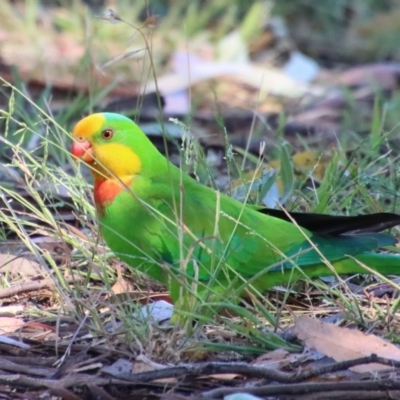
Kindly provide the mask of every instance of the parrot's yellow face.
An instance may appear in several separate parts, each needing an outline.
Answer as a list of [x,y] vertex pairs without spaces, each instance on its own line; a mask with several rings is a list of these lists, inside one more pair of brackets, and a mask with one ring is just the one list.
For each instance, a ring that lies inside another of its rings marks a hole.
[[94,114],[82,119],[77,123],[73,129],[72,134],[75,140],[72,145],[71,153],[76,157],[90,164],[90,163],[94,162],[94,153],[93,144],[91,140],[96,132],[100,131],[105,121],[105,117],[100,114]]
[[118,178],[125,181],[127,177],[132,177],[140,172],[142,164],[139,157],[130,145],[130,138],[134,133],[125,128],[119,121],[109,121],[103,113],[97,113],[84,118],[78,122],[72,130],[73,141],[71,152],[73,156],[89,164],[91,171],[94,176],[95,180],[99,180]]

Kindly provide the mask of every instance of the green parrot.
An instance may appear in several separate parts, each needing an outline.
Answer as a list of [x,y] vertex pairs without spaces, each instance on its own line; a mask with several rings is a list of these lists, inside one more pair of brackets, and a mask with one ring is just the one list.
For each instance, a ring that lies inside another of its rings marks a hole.
[[210,293],[220,300],[229,296],[237,298],[251,287],[258,293],[277,285],[285,284],[302,277],[318,277],[336,274],[369,273],[373,270],[383,274],[395,274],[400,272],[400,257],[394,254],[377,253],[376,250],[398,243],[394,236],[378,232],[400,223],[400,215],[385,213],[348,217],[293,213],[289,214],[282,210],[273,210],[243,203],[199,183],[167,160],[133,121],[121,115],[113,113],[97,113],[84,118],[73,127],[72,155],[86,163],[90,168],[94,178],[94,198],[102,234],[108,246],[124,262],[161,282],[166,284],[174,301],[179,301],[182,286],[188,283],[194,294]]

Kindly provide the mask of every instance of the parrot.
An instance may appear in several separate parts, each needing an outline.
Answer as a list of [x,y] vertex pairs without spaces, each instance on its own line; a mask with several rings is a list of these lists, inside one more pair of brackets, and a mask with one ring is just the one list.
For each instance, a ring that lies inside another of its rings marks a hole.
[[104,112],[83,117],[73,128],[71,153],[74,159],[82,161],[90,168],[94,181],[93,197],[102,237],[115,255],[131,267],[166,285],[174,302],[178,302],[182,294],[182,286],[187,285],[190,295],[207,297],[203,301],[214,299],[223,300],[241,295],[251,288],[257,293],[262,293],[274,287],[291,283],[300,278],[361,273],[400,274],[400,257],[393,252],[382,252],[383,248],[397,244],[396,236],[381,232],[400,223],[400,215],[389,213],[349,216],[340,216],[294,212],[290,213],[283,209],[269,209],[262,206],[244,203],[199,182],[173,164],[159,151],[135,122],[120,114]]

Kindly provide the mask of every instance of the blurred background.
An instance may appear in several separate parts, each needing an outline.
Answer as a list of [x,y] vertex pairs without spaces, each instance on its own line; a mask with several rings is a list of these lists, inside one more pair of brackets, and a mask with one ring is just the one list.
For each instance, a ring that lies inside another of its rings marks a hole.
[[[136,120],[159,148],[164,151],[164,134],[170,138],[172,161],[178,163],[173,142],[179,142],[186,131],[199,140],[206,154],[208,163],[217,169],[217,185],[224,187],[228,181],[225,158],[228,141],[237,156],[263,154],[267,160],[279,159],[282,142],[287,142],[296,168],[318,171],[314,164],[326,150],[335,148],[347,155],[357,149],[367,152],[374,151],[374,157],[399,148],[400,72],[400,2],[393,0],[327,0],[318,3],[312,0],[259,1],[163,0],[120,1],[80,0],[5,0],[0,10],[0,75],[3,82],[0,92],[0,107],[15,118],[5,124],[8,143],[0,142],[0,158],[4,163],[12,159],[12,146],[18,143],[41,157],[45,152],[41,144],[46,138],[49,159],[57,165],[68,165],[66,151],[70,137],[47,127],[49,119],[68,131],[79,118],[94,111],[120,112]],[[30,128],[21,130],[21,122]],[[183,127],[170,118],[179,120]]]

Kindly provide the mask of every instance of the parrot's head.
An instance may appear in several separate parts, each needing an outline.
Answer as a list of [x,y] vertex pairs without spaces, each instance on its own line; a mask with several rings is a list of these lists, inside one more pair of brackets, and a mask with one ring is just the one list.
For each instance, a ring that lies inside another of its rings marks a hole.
[[[73,156],[87,163],[90,167],[95,179],[102,177],[107,179],[115,177],[120,178],[137,175],[141,173],[144,164],[148,163],[154,155],[154,151],[156,150],[147,137],[135,123],[129,119],[119,114],[111,113],[96,113],[88,116],[79,121],[72,130],[73,142],[71,152]],[[143,161],[146,157],[147,161]]]

